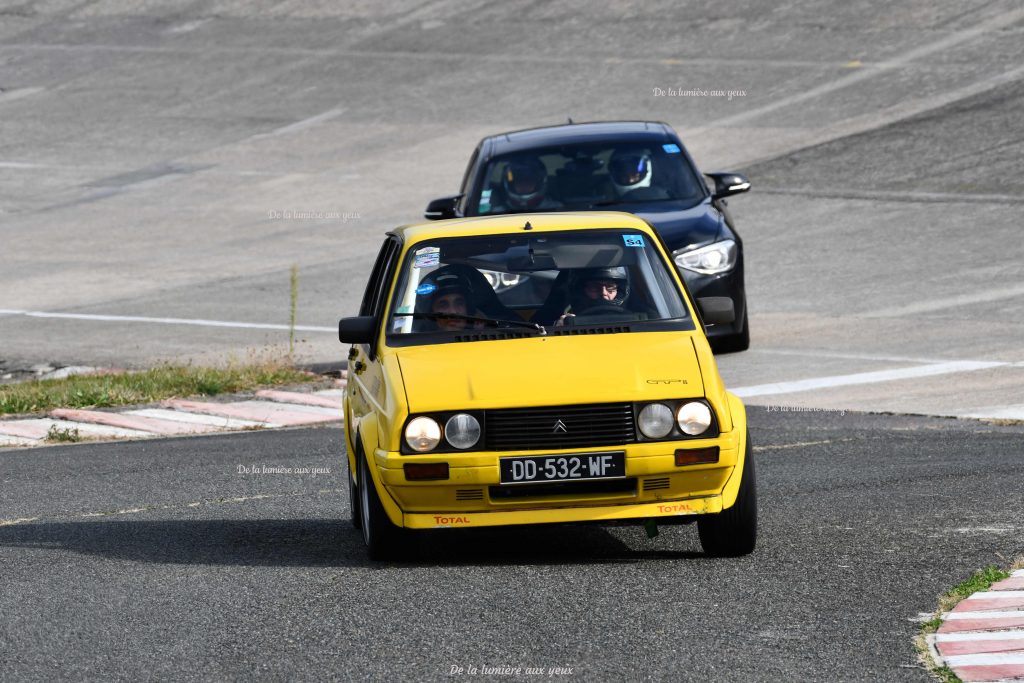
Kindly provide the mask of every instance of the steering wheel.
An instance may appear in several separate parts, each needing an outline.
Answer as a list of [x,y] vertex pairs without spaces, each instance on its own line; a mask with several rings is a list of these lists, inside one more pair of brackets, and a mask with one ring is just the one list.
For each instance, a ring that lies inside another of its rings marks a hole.
[[610,303],[599,303],[577,313],[578,316],[590,316],[606,314],[629,314],[629,311],[626,310],[621,306]]

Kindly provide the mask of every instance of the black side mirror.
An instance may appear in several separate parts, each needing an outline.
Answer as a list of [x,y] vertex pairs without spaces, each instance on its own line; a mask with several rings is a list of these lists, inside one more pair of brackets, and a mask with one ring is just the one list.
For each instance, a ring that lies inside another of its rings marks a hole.
[[724,324],[728,324],[735,321],[735,309],[733,300],[728,297],[704,297],[697,299],[697,304],[701,314],[701,317],[705,325]]
[[720,199],[729,196],[746,192],[751,188],[751,184],[747,178],[740,174],[728,172],[705,173],[714,183],[713,195],[713,199]]
[[339,339],[342,343],[349,344],[372,344],[374,340],[374,335],[376,328],[376,319],[371,316],[364,316],[362,317],[356,317],[344,318],[339,321]]
[[456,208],[459,200],[464,196],[461,194],[433,199],[429,202],[423,217],[429,220],[438,220],[459,217]]

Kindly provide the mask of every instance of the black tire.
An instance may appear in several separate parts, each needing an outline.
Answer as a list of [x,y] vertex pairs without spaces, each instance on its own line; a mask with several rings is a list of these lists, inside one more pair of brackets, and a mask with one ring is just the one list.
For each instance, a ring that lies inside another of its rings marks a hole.
[[719,354],[739,352],[748,350],[750,343],[749,327],[746,310],[742,322],[742,331],[736,334],[725,336],[715,339],[711,342],[714,353]]
[[364,454],[357,452],[359,470],[358,484],[362,535],[370,559],[377,561],[403,558],[408,551],[410,545],[407,531],[394,525],[387,516],[369,472],[367,460]]
[[717,557],[736,557],[749,554],[755,549],[757,533],[757,504],[755,468],[751,445],[748,432],[747,437],[741,483],[735,504],[720,513],[700,516],[697,521],[700,541],[706,555]]
[[349,485],[350,520],[353,527],[359,531],[362,527],[362,519],[360,511],[360,505],[359,492],[351,470],[347,467],[347,473]]

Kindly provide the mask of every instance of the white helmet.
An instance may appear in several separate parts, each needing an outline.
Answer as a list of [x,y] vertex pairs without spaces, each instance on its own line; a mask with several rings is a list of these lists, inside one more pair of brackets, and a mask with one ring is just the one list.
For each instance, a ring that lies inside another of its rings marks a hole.
[[650,153],[643,151],[629,150],[625,151],[616,151],[612,156],[609,162],[609,174],[616,189],[620,195],[639,189],[650,187],[653,172]]

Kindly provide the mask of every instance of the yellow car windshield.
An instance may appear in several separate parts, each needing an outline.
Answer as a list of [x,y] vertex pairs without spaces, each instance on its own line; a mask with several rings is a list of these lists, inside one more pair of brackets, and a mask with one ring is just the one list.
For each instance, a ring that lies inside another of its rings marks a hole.
[[668,321],[682,324],[684,329],[692,329],[692,320],[667,263],[648,235],[626,229],[609,229],[441,238],[419,243],[410,249],[401,267],[387,325],[388,335],[440,334],[506,327],[542,332],[548,329],[589,326],[634,325],[639,329]]

